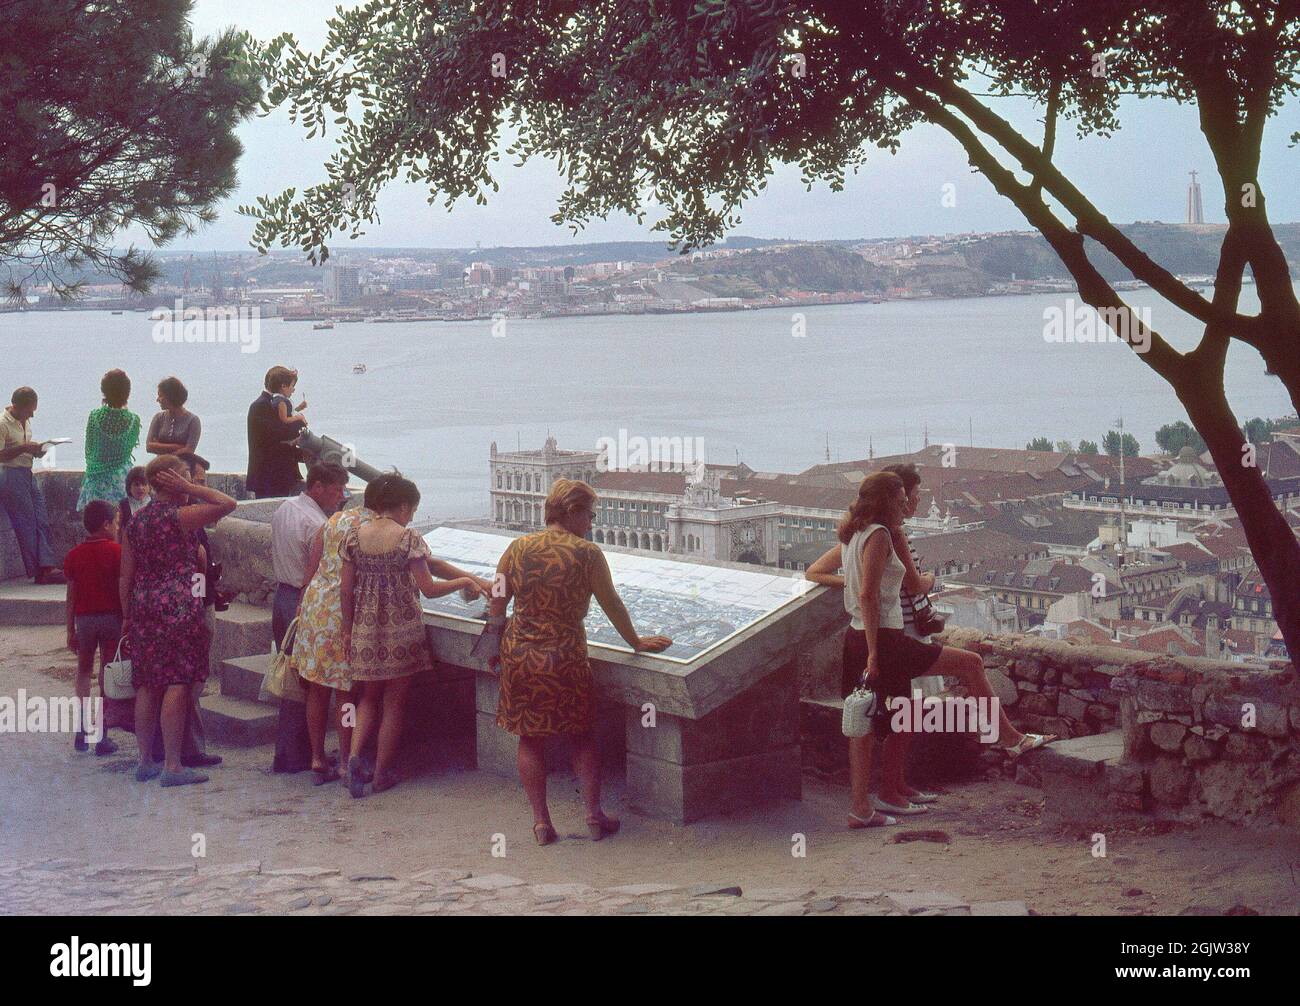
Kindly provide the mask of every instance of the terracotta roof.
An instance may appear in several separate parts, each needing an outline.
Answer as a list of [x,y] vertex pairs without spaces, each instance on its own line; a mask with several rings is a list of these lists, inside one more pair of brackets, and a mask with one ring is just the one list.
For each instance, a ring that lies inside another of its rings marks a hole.
[[1269,588],[1262,576],[1256,572],[1243,577],[1236,589],[1235,596],[1242,598],[1250,598],[1262,600],[1268,600],[1270,596]]
[[794,507],[832,511],[842,515],[857,497],[857,487],[832,488],[750,478],[742,481],[722,479],[722,494],[730,499],[739,496],[757,498]]
[[1089,619],[1078,619],[1067,623],[1064,627],[1067,639],[1086,639],[1094,643],[1114,645],[1112,634],[1103,626]]
[[[1049,559],[1022,560],[1008,559],[991,559],[949,579],[954,581],[992,589],[1016,590],[1031,590],[1048,593],[1067,594],[1091,589],[1093,583],[1091,571],[1077,564]],[[1027,578],[1030,585],[1025,586]]]
[[997,531],[984,528],[917,537],[913,537],[911,541],[925,569],[939,568],[955,562],[960,563],[975,564],[995,558],[1030,558],[1046,552],[1042,547]]
[[598,491],[603,490],[683,495],[685,489],[685,474],[678,472],[649,472],[614,471],[596,473],[593,486]]
[[1134,639],[1129,646],[1151,653],[1166,654],[1170,652],[1170,647],[1185,656],[1203,656],[1205,648],[1204,639],[1197,640],[1195,633],[1174,625],[1164,625]]
[[1188,568],[1195,568],[1211,563],[1217,564],[1217,556],[1202,544],[1198,542],[1179,542],[1172,545],[1160,547],[1154,550],[1162,553],[1179,562]]

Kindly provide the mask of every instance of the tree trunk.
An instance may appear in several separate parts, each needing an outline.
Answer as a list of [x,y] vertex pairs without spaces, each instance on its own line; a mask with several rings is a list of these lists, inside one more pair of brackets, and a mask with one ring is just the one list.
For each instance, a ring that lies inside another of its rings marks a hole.
[[1293,665],[1300,661],[1300,542],[1275,504],[1260,468],[1243,465],[1245,443],[1234,415],[1227,402],[1221,382],[1209,380],[1192,380],[1175,389],[1195,427],[1205,441],[1239,518],[1254,560],[1270,592],[1274,617],[1281,631]]

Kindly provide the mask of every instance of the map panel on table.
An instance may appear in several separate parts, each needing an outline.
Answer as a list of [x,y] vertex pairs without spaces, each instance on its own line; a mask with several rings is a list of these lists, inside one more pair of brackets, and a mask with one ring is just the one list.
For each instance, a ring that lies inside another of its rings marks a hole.
[[[663,634],[673,639],[673,645],[662,653],[646,655],[686,664],[808,592],[816,586],[801,578],[773,575],[757,568],[752,572],[643,555],[605,551],[613,579],[638,631],[644,635]],[[500,557],[513,538],[509,536],[452,527],[437,527],[423,536],[433,555],[485,579],[492,580]],[[424,611],[476,622],[485,618],[486,602],[481,599],[468,603],[457,593],[437,599],[421,598]],[[589,644],[631,652],[593,598],[585,624]]]

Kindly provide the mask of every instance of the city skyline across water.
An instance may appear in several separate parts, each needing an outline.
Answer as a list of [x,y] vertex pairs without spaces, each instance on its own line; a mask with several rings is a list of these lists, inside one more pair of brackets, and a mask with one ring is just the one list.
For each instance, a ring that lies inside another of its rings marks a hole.
[[[693,315],[568,318],[451,323],[339,324],[328,332],[277,319],[261,319],[257,353],[232,343],[157,343],[148,314],[96,312],[0,314],[0,344],[10,387],[31,384],[42,397],[34,425],[39,438],[72,437],[55,458],[58,468],[81,468],[85,417],[99,402],[98,380],[106,370],[120,365],[134,381],[130,406],[148,424],[158,380],[173,373],[185,382],[204,428],[200,451],[218,471],[244,471],[246,463],[245,413],[270,365],[296,366],[313,431],[354,445],[359,458],[380,468],[396,466],[422,488],[421,519],[472,518],[488,514],[488,449],[538,448],[550,433],[563,449],[593,450],[603,436],[702,438],[708,463],[744,462],[759,470],[799,471],[825,461],[828,440],[832,462],[919,449],[928,427],[929,443],[1022,448],[1033,437],[1099,441],[1120,414],[1146,454],[1156,451],[1155,429],[1186,417],[1172,390],[1122,343],[1048,343],[1043,336],[1046,315],[1065,307],[1069,294],[937,301],[906,301]],[[1293,411],[1284,389],[1249,348],[1234,344],[1228,358],[1226,390],[1239,419],[1282,416]],[[1154,327],[1180,350],[1194,346],[1199,327],[1144,289],[1127,298],[1136,307],[1150,306]],[[1253,289],[1246,289],[1242,310],[1253,311]],[[147,461],[142,442],[135,460]]]

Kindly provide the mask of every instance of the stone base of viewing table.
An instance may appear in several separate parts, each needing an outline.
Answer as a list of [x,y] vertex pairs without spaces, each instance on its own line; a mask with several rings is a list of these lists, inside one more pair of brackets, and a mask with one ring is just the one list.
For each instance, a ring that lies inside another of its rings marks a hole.
[[[598,703],[596,730],[604,774],[613,775],[625,764],[626,793],[632,809],[650,816],[682,823],[775,799],[801,798],[798,677],[795,664],[790,662],[748,688],[744,693],[698,720],[663,712],[651,701],[631,708],[602,696]],[[516,777],[517,738],[495,725],[500,678],[493,672],[479,672],[476,677],[476,745],[478,769],[509,777]],[[569,747],[562,737],[548,743],[547,762],[551,769],[569,767]]]
[[797,664],[792,662],[773,672],[734,699],[698,720],[661,713],[649,727],[647,715],[634,708],[626,711],[627,787],[634,810],[682,824],[774,799],[801,799],[801,760]]

